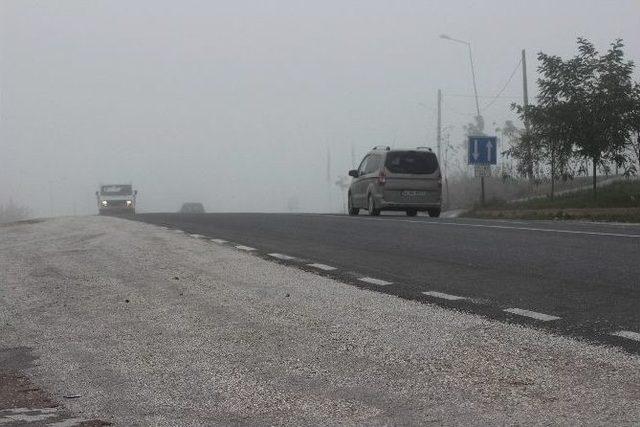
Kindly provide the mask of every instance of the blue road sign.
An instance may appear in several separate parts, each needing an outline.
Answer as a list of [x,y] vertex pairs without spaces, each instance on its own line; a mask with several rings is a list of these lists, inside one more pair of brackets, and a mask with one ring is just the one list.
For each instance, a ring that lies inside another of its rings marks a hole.
[[468,141],[468,165],[493,165],[497,164],[497,144],[496,137],[486,136],[469,136]]

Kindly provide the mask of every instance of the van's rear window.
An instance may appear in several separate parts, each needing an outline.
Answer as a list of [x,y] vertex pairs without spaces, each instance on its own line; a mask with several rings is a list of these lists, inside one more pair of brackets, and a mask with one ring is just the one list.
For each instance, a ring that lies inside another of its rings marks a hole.
[[432,152],[422,151],[393,151],[388,153],[385,166],[392,173],[421,174],[431,174],[435,172],[438,167],[437,157]]

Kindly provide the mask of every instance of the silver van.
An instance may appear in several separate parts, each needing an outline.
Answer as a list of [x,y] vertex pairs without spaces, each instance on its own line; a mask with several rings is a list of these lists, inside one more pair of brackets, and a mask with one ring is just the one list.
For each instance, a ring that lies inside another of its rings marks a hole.
[[419,147],[415,149],[396,149],[392,150],[388,147],[375,147],[364,158],[357,170],[349,170],[349,175],[353,178],[348,193],[348,209],[350,215],[358,215],[360,209],[367,209],[370,216],[378,216],[382,210],[397,211],[405,211],[408,216],[415,216],[420,211],[426,211],[432,217],[438,217],[441,211],[442,195],[442,187],[441,174],[437,157],[429,147]]

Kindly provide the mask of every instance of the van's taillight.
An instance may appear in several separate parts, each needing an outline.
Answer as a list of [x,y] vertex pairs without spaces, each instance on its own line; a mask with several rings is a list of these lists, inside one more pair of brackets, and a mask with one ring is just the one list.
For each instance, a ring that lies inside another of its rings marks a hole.
[[377,181],[379,185],[384,185],[386,182],[386,175],[384,171],[382,169],[379,174],[377,178]]

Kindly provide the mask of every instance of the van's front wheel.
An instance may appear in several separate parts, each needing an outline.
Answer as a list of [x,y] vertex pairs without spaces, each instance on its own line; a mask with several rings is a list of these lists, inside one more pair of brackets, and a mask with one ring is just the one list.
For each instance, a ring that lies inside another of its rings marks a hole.
[[417,210],[413,209],[410,209],[406,211],[406,215],[410,217],[415,217],[417,214]]
[[353,206],[351,195],[349,195],[348,198],[348,214],[352,216],[356,216],[360,213],[359,212],[360,209]]

